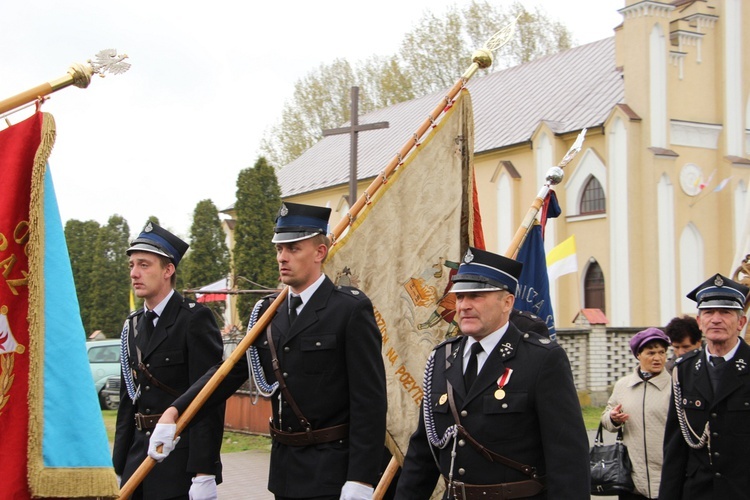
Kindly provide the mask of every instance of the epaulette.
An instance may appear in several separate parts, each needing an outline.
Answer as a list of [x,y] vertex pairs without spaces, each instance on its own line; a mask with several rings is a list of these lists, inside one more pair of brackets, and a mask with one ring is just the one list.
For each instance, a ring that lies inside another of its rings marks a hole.
[[556,341],[535,332],[522,332],[521,336],[523,341],[535,346],[542,347],[549,349],[560,347]]
[[184,308],[188,310],[193,310],[198,306],[202,306],[201,304],[197,303],[194,299],[186,297],[183,297],[183,299],[181,305]]
[[453,336],[455,337],[450,337],[446,339],[437,345],[435,346],[433,350],[436,350],[445,345],[460,341],[461,337],[462,336]]
[[336,291],[342,293],[347,296],[351,296],[355,298],[360,299],[366,298],[366,294],[357,288],[349,286],[341,285],[336,285],[335,288]]
[[675,360],[675,366],[684,362],[687,360],[691,359],[702,352],[702,349],[696,349],[694,350],[689,352],[676,359]]
[[141,313],[143,313],[144,309],[142,307],[132,311],[128,314],[127,319],[129,320],[135,317]]

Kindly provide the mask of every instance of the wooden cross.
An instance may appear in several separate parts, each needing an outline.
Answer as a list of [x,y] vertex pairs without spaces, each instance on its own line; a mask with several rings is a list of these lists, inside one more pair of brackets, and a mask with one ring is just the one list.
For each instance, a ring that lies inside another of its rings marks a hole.
[[355,86],[351,88],[351,126],[324,130],[321,133],[324,137],[332,135],[338,135],[348,133],[350,134],[350,166],[349,189],[349,196],[348,203],[350,208],[356,202],[357,196],[357,163],[358,141],[358,132],[363,131],[390,127],[388,122],[381,122],[359,125],[358,120],[358,105],[359,87]]

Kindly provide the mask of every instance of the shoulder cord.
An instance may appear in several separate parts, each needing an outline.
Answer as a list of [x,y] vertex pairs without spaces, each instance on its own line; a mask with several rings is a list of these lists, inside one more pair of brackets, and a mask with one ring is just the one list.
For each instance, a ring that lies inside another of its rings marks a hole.
[[[252,404],[256,404],[259,394],[265,397],[269,397],[275,393],[279,386],[278,380],[272,384],[268,383],[265,377],[256,347],[251,345],[246,354],[251,380],[257,391],[257,393]],[[259,316],[259,312],[264,299],[260,299],[255,305],[251,314],[246,335],[257,322]]]
[[[451,462],[448,477],[450,486],[452,484],[453,474],[455,462],[458,428],[457,424],[453,424],[446,429],[442,437],[438,437],[435,427],[434,419],[432,410],[431,391],[432,377],[434,366],[435,351],[433,351],[428,359],[425,370],[423,386],[423,413],[426,432],[430,446],[430,450],[437,467],[440,471],[440,462],[435,452],[435,448],[445,449],[452,437],[453,443],[451,454]],[[446,357],[450,351],[446,346]]]
[[125,321],[121,335],[121,355],[120,360],[122,373],[128,395],[134,404],[140,395],[140,385],[136,389],[133,378],[133,373],[129,366],[129,342],[128,344],[130,318],[125,320]]
[[[673,393],[675,408],[682,435],[686,443],[693,449],[699,449],[708,446],[709,456],[710,458],[710,437],[709,422],[707,421],[704,427],[701,437],[692,429],[686,416],[685,410],[681,403],[682,397],[681,392],[681,388],[678,377],[678,368],[676,365],[672,370]],[[698,439],[697,443],[694,441],[692,436]]]

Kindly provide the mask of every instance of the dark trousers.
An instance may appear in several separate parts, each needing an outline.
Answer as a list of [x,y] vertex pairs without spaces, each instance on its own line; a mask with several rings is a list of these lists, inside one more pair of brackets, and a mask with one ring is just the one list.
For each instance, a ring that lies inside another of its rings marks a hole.
[[281,496],[276,495],[274,496],[275,500],[339,500],[340,496],[340,495],[331,496],[327,496],[311,497],[302,499],[298,498],[283,497]]

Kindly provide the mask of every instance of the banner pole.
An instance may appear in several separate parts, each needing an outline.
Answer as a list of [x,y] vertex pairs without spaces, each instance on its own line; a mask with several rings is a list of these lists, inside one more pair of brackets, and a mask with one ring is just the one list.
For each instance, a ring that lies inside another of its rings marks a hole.
[[587,129],[584,128],[579,134],[574,143],[557,166],[553,167],[548,171],[543,185],[528,210],[521,224],[515,234],[504,255],[509,258],[515,258],[521,246],[525,240],[535,220],[538,213],[541,209],[544,201],[552,186],[559,184],[562,180],[564,176],[563,168],[580,152],[584,140]]
[[127,55],[118,55],[115,49],[109,49],[98,52],[95,61],[88,60],[88,64],[75,63],[70,67],[65,75],[39,85],[6,99],[0,101],[0,115],[11,112],[18,108],[69,86],[74,85],[80,88],[87,88],[94,73],[104,77],[104,73],[119,74],[128,70],[131,64],[123,62]]

